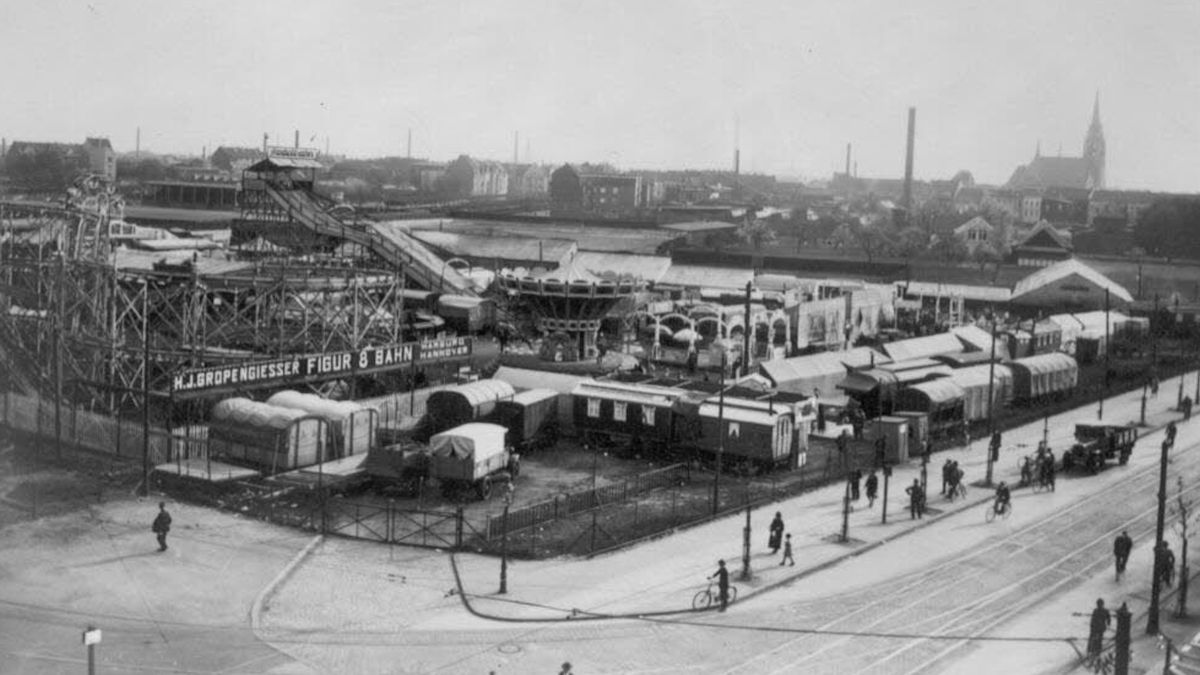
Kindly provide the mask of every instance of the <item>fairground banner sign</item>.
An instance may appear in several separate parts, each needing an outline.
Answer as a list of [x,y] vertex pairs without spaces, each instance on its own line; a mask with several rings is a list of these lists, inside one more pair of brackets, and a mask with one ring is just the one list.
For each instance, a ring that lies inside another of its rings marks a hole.
[[472,346],[469,336],[365,348],[360,350],[313,355],[301,355],[230,365],[183,370],[173,376],[171,390],[174,395],[185,397],[213,393],[217,390],[240,389],[333,379],[354,375],[370,374],[430,363],[461,361],[470,358]]
[[298,148],[282,146],[270,146],[267,150],[268,157],[275,158],[298,159],[317,160],[319,153],[317,149],[309,148]]

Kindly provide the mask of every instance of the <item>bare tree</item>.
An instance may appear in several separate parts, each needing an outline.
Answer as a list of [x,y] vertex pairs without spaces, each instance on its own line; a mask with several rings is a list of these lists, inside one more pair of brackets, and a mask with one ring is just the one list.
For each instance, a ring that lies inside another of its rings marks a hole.
[[1178,515],[1178,522],[1173,526],[1181,541],[1178,600],[1175,614],[1175,618],[1183,618],[1187,616],[1187,600],[1189,575],[1188,564],[1188,545],[1190,530],[1190,521],[1194,508],[1192,502],[1184,499],[1183,481],[1181,477],[1177,476],[1177,500],[1172,509],[1173,515]]

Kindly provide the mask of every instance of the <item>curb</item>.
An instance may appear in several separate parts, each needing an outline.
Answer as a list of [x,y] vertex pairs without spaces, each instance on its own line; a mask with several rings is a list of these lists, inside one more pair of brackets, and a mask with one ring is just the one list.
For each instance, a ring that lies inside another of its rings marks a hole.
[[252,631],[257,634],[260,629],[261,615],[264,606],[269,598],[276,590],[292,573],[299,565],[324,539],[324,535],[317,535],[298,553],[293,558],[258,594],[253,603],[250,612],[250,626]]
[[[741,596],[743,600],[760,595],[835,566],[847,560],[857,557],[886,544],[928,527],[944,518],[955,515],[962,511],[992,501],[992,495],[988,494],[971,502],[964,502],[964,506],[953,511],[945,511],[903,531],[885,537],[786,577],[750,591]],[[572,620],[635,619],[650,617],[675,615],[705,611],[687,608],[675,610],[660,610],[606,614],[573,610],[571,615],[559,618],[505,617],[482,612],[473,607],[464,590],[455,555],[452,551],[450,557],[458,594],[465,609],[474,616],[485,619],[510,623],[546,623]],[[1145,427],[1146,433],[1156,433],[1167,426],[1163,425]],[[1200,570],[1195,576],[1200,577]]]

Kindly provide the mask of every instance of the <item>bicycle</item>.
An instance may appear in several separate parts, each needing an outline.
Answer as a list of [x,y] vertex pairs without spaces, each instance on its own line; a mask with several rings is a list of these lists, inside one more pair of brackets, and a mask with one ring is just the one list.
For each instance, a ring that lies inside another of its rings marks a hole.
[[[704,610],[709,609],[714,605],[720,606],[720,599],[719,590],[715,589],[715,581],[709,581],[707,588],[696,593],[693,599],[692,606],[694,610]],[[728,600],[727,604],[731,604],[736,601],[737,595],[737,586],[730,585],[728,591]]]
[[1011,501],[1007,504],[1002,511],[998,512],[996,510],[996,504],[994,500],[989,506],[985,514],[985,520],[989,523],[993,522],[998,514],[1003,519],[1007,519],[1011,516],[1013,509]]
[[967,497],[967,489],[964,482],[960,479],[947,494],[947,498],[952,502],[958,497]]

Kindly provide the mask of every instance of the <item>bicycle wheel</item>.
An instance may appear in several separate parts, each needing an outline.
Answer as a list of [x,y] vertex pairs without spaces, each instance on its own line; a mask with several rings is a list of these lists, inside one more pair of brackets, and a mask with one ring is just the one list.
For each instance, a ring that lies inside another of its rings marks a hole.
[[694,610],[702,610],[707,609],[712,605],[713,599],[713,595],[707,588],[696,593],[693,600],[692,606]]
[[987,523],[992,523],[996,516],[996,512],[994,504],[988,507],[985,513],[985,519]]
[[738,591],[736,586],[730,585],[728,593],[728,603],[731,604],[735,602],[737,598]]

